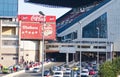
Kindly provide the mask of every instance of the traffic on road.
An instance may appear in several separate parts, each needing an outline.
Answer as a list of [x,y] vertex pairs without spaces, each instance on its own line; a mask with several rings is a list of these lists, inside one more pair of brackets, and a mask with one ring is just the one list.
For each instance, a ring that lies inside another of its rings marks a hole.
[[[44,68],[44,77],[72,77],[70,76],[75,77],[80,77],[81,74],[81,77],[98,77],[98,71],[96,63],[95,65],[94,62],[82,62],[81,65],[81,69],[80,67],[80,63],[78,62],[72,62],[68,64],[70,65],[67,65],[63,62],[52,62],[48,65],[44,66],[45,70]],[[22,76],[27,77],[41,77],[42,76],[42,72],[41,68],[33,68],[32,70],[28,70],[28,72],[25,72],[19,75],[14,76],[16,77],[24,77]]]

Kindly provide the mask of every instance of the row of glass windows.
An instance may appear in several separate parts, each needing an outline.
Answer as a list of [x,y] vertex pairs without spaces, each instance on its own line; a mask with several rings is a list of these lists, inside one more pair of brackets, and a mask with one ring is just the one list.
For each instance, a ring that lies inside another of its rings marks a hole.
[[107,13],[105,13],[99,17],[92,22],[87,25],[84,27],[82,33],[83,31],[82,36],[84,38],[99,38],[97,37],[102,38],[107,38]]
[[11,0],[13,1],[9,0],[0,0],[0,16],[17,16],[18,10],[18,0]]
[[77,31],[73,32],[72,32],[66,35],[61,38],[63,42],[64,41],[68,41],[72,40],[77,39]]
[[16,40],[2,40],[2,45],[5,46],[17,46],[18,45],[18,41]]
[[[58,45],[47,45],[46,47],[47,49],[52,48],[58,48],[60,46]],[[93,46],[94,49],[106,49],[106,46]],[[83,46],[78,45],[77,48],[90,48],[90,46],[86,45],[81,45]],[[75,47],[72,45],[70,46],[67,47]],[[65,45],[61,47],[66,47],[67,45]]]
[[[99,17],[92,22],[87,25],[84,27],[83,26],[82,33],[82,38],[107,38],[107,13],[105,13]],[[70,40],[68,41],[72,40],[77,39],[77,35],[78,33],[77,32],[79,31],[75,31],[75,32],[70,33],[62,37],[62,40],[65,40],[63,41]]]

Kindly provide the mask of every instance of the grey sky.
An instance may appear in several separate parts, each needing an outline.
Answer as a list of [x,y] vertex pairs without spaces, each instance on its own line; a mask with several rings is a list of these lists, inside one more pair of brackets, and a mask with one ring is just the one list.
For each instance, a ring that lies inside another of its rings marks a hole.
[[38,15],[39,13],[37,12],[41,11],[46,15],[53,15],[57,17],[55,18],[58,18],[64,14],[64,13],[68,12],[71,8],[59,7],[60,8],[50,7],[46,7],[39,4],[27,3],[24,2],[24,0],[17,0],[19,1],[18,10],[18,14],[30,14],[35,15],[33,14]]

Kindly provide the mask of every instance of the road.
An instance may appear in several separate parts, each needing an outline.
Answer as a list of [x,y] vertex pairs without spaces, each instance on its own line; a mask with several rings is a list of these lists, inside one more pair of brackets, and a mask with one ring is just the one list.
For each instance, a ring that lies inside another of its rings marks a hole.
[[[24,73],[13,77],[40,77],[41,75],[40,71],[39,73],[35,73],[29,72],[28,73]],[[56,63],[53,62],[48,65],[43,67],[46,69],[48,69],[53,66],[58,66],[64,63],[62,62],[54,62]]]

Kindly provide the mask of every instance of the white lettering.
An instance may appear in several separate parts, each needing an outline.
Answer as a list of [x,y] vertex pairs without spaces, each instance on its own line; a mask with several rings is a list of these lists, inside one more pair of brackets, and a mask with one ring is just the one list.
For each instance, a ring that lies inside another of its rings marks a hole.
[[38,30],[38,27],[29,26],[23,25],[22,27],[23,29],[27,29]]
[[31,21],[44,21],[44,17],[40,15],[34,15],[31,17]]

